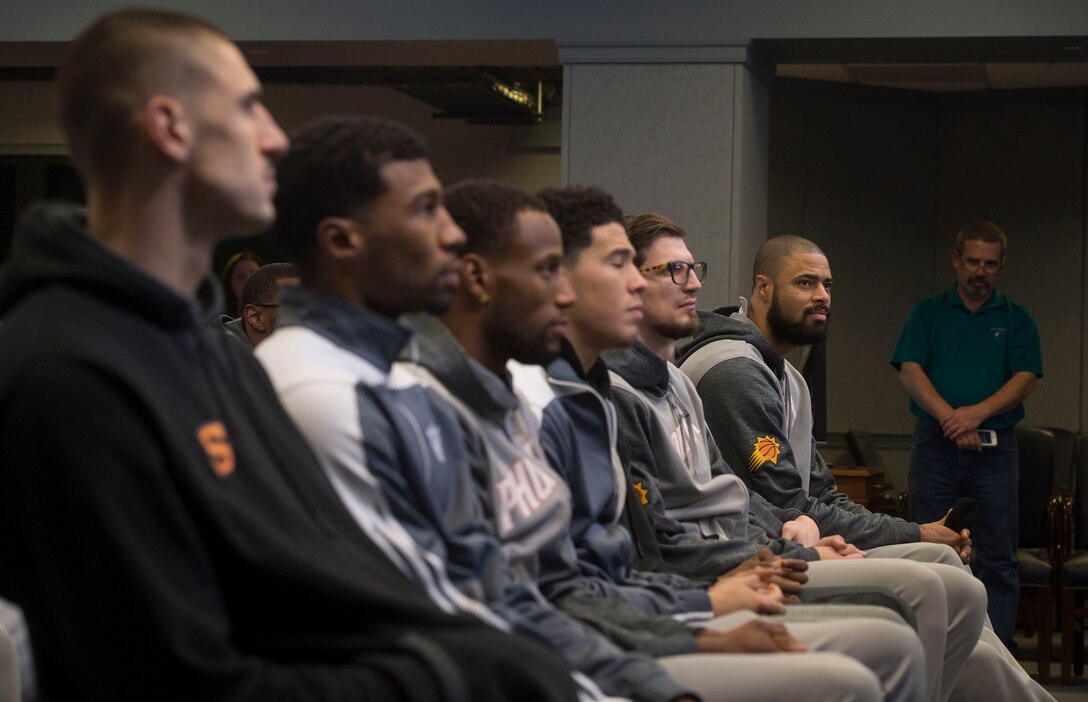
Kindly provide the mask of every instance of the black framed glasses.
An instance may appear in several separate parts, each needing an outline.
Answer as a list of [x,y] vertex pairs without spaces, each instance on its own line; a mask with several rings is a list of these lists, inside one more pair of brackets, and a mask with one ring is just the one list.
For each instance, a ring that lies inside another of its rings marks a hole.
[[673,282],[678,285],[684,285],[688,283],[690,275],[693,271],[699,283],[705,282],[708,270],[708,264],[702,260],[689,263],[684,261],[670,261],[662,264],[640,268],[639,271],[644,274],[652,273],[667,269]]

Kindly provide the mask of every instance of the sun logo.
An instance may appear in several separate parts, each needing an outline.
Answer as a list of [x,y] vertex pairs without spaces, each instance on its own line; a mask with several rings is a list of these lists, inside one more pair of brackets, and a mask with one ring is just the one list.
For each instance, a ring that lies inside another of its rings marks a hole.
[[773,436],[767,435],[768,436],[758,437],[753,445],[754,449],[748,460],[748,468],[750,472],[755,472],[767,462],[776,464],[781,452],[779,443]]
[[638,497],[642,505],[647,505],[649,502],[647,495],[649,490],[643,487],[643,481],[634,482],[633,486]]

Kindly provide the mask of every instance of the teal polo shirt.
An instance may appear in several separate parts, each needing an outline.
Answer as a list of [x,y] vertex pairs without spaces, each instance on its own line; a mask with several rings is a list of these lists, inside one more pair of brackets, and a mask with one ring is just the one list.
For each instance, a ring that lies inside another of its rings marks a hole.
[[[1039,336],[1034,318],[1026,308],[1011,301],[998,290],[974,313],[965,308],[954,284],[950,289],[913,305],[891,359],[891,364],[898,370],[904,361],[919,363],[942,397],[953,407],[975,404],[985,399],[1002,387],[1015,372],[1030,371],[1039,377],[1043,375]],[[981,424],[981,428],[998,430],[1012,427],[1025,416],[1021,404],[1004,413],[990,418]],[[910,397],[910,411],[924,421],[937,422]]]

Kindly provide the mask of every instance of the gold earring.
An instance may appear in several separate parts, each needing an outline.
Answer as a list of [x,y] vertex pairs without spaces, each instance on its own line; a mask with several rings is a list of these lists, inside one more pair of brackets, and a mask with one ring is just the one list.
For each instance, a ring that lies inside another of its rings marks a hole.
[[488,293],[484,292],[478,297],[478,302],[483,305],[488,303],[492,299]]

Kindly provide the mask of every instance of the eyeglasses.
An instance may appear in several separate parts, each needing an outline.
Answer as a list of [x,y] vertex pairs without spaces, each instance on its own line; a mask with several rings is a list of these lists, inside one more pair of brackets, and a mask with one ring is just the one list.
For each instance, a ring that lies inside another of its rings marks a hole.
[[682,261],[670,261],[659,265],[640,268],[639,271],[644,274],[651,273],[667,269],[673,282],[678,285],[684,285],[688,283],[691,272],[694,272],[697,280],[701,283],[705,282],[708,270],[708,264],[702,261],[698,261],[689,263]]
[[982,260],[971,257],[962,257],[960,259],[965,267],[972,269],[982,269],[991,274],[997,272],[1002,267],[1002,262],[993,260]]

